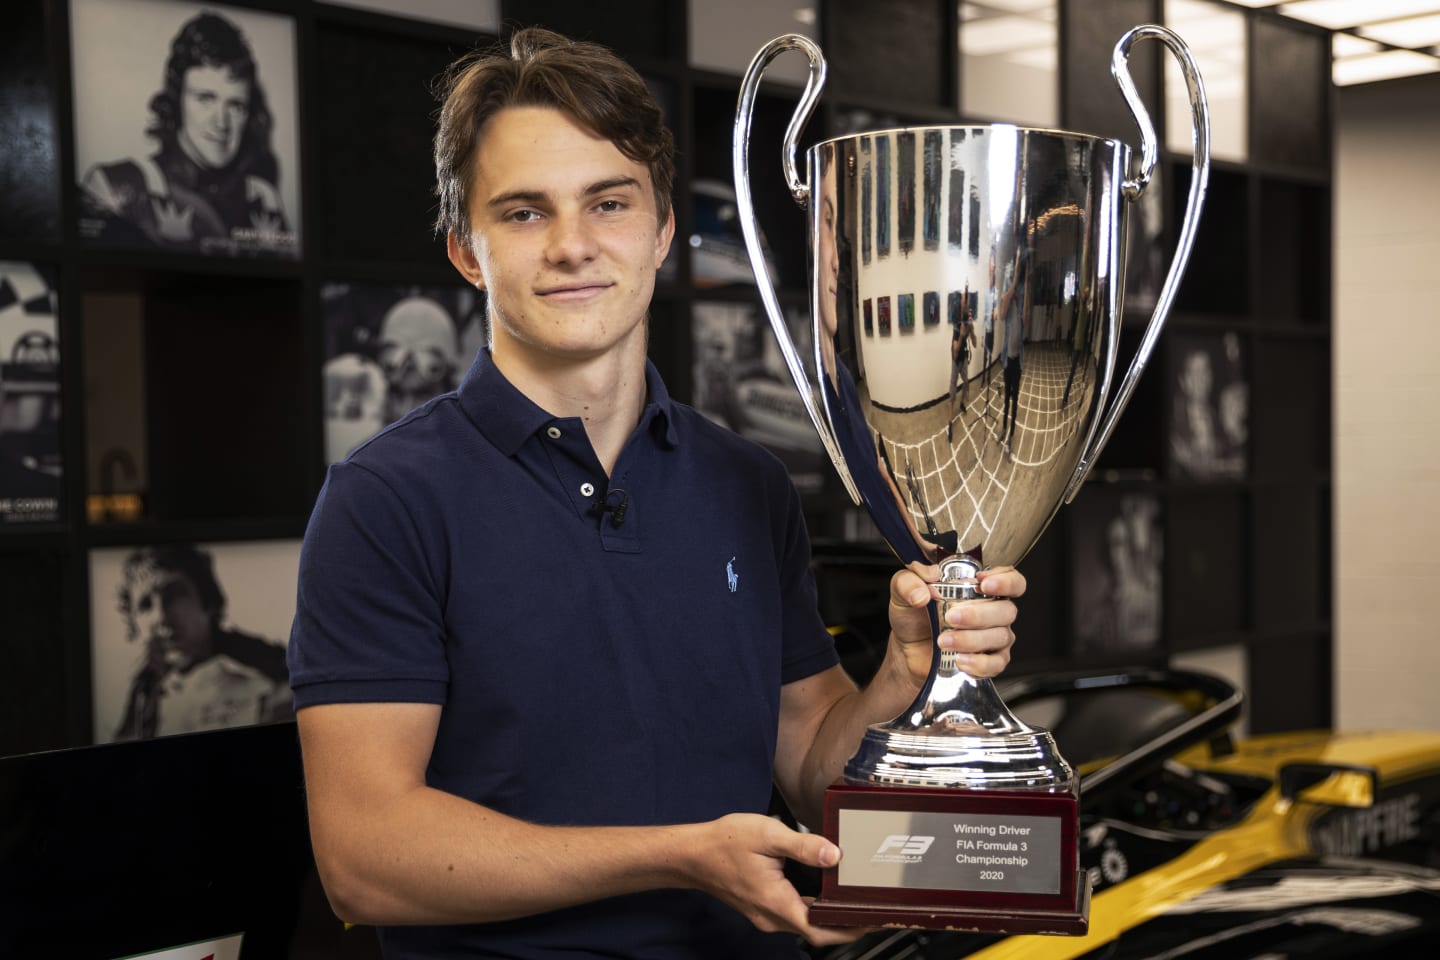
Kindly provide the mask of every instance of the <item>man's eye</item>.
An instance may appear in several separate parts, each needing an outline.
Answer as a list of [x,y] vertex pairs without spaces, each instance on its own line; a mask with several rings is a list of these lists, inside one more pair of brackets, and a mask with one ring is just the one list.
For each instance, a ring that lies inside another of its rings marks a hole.
[[597,209],[604,213],[618,212],[624,209],[624,205],[623,201],[611,199],[602,201],[597,205]]
[[517,210],[508,215],[508,219],[513,222],[520,223],[532,222],[537,216],[536,212],[532,210]]

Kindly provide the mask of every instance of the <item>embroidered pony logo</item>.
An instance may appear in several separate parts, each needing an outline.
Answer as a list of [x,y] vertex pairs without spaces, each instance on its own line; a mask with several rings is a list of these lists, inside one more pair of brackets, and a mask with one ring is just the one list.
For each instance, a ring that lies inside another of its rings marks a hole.
[[732,556],[726,567],[726,572],[728,588],[731,593],[737,593],[739,577],[735,572],[733,566],[736,558]]

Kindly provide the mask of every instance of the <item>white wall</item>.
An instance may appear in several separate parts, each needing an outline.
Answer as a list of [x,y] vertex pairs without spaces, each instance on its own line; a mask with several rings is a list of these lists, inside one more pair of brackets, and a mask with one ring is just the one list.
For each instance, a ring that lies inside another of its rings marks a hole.
[[1398,726],[1440,728],[1440,406],[1440,130],[1440,74],[1339,89],[1336,114],[1334,383],[1335,465],[1335,724],[1342,729]]
[[[1239,690],[1249,696],[1249,682],[1248,659],[1245,648],[1241,644],[1203,649],[1174,654],[1169,659],[1170,666],[1178,669],[1199,671],[1217,675],[1229,681]],[[1242,738],[1248,735],[1248,707],[1231,730],[1234,735]]]
[[501,26],[499,0],[328,0],[333,3],[367,9],[394,16],[434,21],[445,24],[472,28],[494,34],[499,34]]
[[[711,0],[689,0],[689,62],[693,66],[741,76],[761,47],[774,38],[784,34],[797,33],[818,40],[815,18],[815,3],[810,0],[800,0],[778,4],[770,0],[732,0],[722,3]],[[807,57],[798,51],[787,51],[766,68],[765,79],[803,86],[808,79],[809,69]]]

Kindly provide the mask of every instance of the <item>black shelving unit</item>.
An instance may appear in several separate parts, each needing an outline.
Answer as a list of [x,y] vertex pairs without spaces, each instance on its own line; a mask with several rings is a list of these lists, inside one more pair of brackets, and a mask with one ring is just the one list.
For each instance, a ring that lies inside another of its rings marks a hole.
[[[447,284],[457,282],[432,229],[433,80],[461,52],[498,40],[462,29],[305,0],[231,0],[230,5],[294,19],[300,134],[301,251],[297,259],[229,259],[94,247],[78,237],[68,0],[16,0],[9,26],[25,38],[0,73],[0,84],[20,94],[53,148],[30,157],[2,210],[25,212],[0,221],[0,259],[40,263],[55,271],[60,301],[63,499],[60,522],[0,530],[0,632],[9,667],[0,673],[0,754],[82,745],[91,739],[89,554],[96,549],[176,541],[221,542],[298,538],[324,474],[321,289],[331,283]],[[1238,338],[1249,385],[1249,437],[1243,476],[1200,482],[1177,473],[1168,444],[1177,353],[1167,337],[1092,481],[1157,499],[1165,537],[1163,630],[1157,645],[1125,656],[1158,663],[1181,651],[1241,644],[1248,652],[1255,731],[1330,722],[1331,266],[1329,35],[1265,12],[1235,7],[1250,24],[1249,161],[1216,164],[1194,258],[1170,327],[1179,335]],[[730,178],[729,144],[740,77],[689,65],[686,5],[656,0],[629,5],[622,19],[585,0],[502,2],[505,27],[535,23],[611,45],[632,61],[658,92],[677,140],[676,243],[652,310],[651,353],[678,398],[694,392],[692,318],[697,303],[753,300],[753,290],[698,287],[689,256],[693,181]],[[820,0],[817,34],[831,61],[831,81],[805,140],[900,122],[962,122],[956,4],[942,0]],[[1163,19],[1160,0],[1059,0],[1061,126],[1138,143],[1128,112],[1108,79],[1109,46],[1130,25]],[[128,356],[143,357],[144,377],[128,373],[147,439],[143,509],[132,521],[86,519],[86,499],[111,483],[96,466],[86,384]],[[1032,589],[1023,603],[1015,671],[1107,662],[1093,651],[1080,660],[1072,628],[1077,584],[1069,572],[1084,494],[1056,520],[1024,564]],[[783,301],[804,310],[804,219],[767,163],[756,180],[757,206],[784,279]],[[766,81],[757,114],[753,156],[774,158],[799,88]],[[844,553],[844,498],[836,485],[809,505],[821,566]],[[1190,159],[1166,154],[1162,171],[1164,243],[1173,245]],[[1162,107],[1159,45],[1147,45],[1132,67],[1159,126]],[[121,303],[136,341],[127,354],[87,346]],[[1121,359],[1133,353],[1143,317],[1130,317],[1122,338]]]

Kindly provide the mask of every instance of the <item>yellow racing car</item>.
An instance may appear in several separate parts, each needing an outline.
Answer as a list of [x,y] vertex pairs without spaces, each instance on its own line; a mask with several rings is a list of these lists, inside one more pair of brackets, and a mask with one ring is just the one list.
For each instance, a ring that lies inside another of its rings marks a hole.
[[826,960],[1179,960],[1267,960],[1383,956],[1385,960],[1440,957],[1440,732],[1300,732],[1236,739],[1230,732],[1242,711],[1242,697],[1229,682],[1196,671],[1136,669],[1016,678],[1000,685],[1006,702],[1021,719],[1052,730],[1064,754],[1082,773],[1080,857],[1094,888],[1087,935],[1076,937],[998,936],[911,930],[881,931],[843,948],[815,952]]

